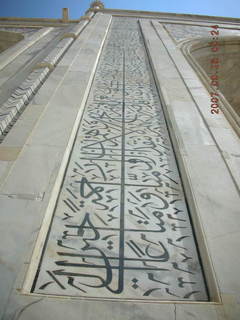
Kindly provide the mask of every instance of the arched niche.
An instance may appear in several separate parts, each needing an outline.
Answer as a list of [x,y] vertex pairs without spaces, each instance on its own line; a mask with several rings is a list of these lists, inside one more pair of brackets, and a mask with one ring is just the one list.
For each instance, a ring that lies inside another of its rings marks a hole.
[[14,32],[4,31],[0,30],[0,53],[5,50],[14,45],[18,42],[25,38],[24,37],[22,34]]
[[[240,37],[219,37],[215,45],[219,49],[215,52],[211,51],[213,46],[211,37],[194,40],[185,41],[182,45],[182,49],[186,57],[206,86],[210,93],[217,89],[211,85],[210,77],[217,73],[219,85],[219,94],[221,103],[220,104],[222,110],[238,133],[240,132],[240,92],[239,88],[240,84]],[[219,58],[218,68],[214,67],[212,61],[213,58]]]

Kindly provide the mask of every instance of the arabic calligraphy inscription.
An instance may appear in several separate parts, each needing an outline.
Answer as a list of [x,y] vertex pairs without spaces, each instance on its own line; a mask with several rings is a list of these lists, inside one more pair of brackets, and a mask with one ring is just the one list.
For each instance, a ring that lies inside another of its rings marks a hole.
[[55,211],[52,224],[32,290],[32,292],[51,295],[63,295],[105,299],[184,300],[199,300],[204,301],[208,299],[181,182],[158,94],[156,89],[137,20],[129,18],[114,18],[109,34],[100,59],[93,84],[80,126]]

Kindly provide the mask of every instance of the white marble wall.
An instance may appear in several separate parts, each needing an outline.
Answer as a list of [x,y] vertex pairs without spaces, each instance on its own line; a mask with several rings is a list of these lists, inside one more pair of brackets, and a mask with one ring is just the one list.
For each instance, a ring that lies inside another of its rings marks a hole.
[[98,13],[67,52],[8,135],[0,147],[0,235],[1,239],[0,256],[0,317],[5,320],[51,319],[60,318],[95,320],[100,316],[104,319],[125,320],[149,319],[210,320],[236,320],[240,319],[239,248],[240,221],[239,216],[240,201],[239,196],[238,158],[240,154],[238,137],[222,113],[217,119],[209,111],[209,95],[198,77],[159,21],[141,20],[141,26],[146,45],[164,106],[166,115],[190,207],[210,291],[212,302],[194,303],[154,303],[95,301],[57,297],[52,297],[29,295],[29,285],[28,280],[31,275],[30,263],[37,263],[38,257],[32,254],[38,234],[40,243],[45,239],[38,231],[43,224],[47,233],[51,216],[74,140],[93,77],[96,65],[111,19],[111,15]]

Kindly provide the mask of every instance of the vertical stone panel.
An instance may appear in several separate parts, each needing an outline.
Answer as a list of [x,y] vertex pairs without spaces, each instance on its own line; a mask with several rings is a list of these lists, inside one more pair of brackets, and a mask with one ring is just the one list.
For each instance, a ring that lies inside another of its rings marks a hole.
[[78,132],[59,195],[54,214],[52,224],[47,237],[31,291],[38,294],[75,296],[91,298],[158,301],[163,300],[191,300],[204,301],[208,300],[202,272],[196,248],[183,189],[162,108],[148,60],[137,19],[114,18],[113,22],[104,47]]

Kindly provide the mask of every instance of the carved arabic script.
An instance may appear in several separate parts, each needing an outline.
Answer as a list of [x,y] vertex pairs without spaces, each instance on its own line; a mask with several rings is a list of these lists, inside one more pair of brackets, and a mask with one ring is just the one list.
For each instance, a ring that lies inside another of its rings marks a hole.
[[181,182],[160,101],[151,71],[137,20],[129,18],[114,18],[97,70],[62,186],[52,224],[32,291],[35,293],[116,299],[177,300],[208,300],[200,264],[195,244]]

